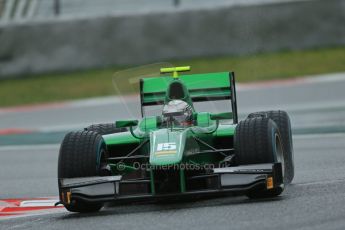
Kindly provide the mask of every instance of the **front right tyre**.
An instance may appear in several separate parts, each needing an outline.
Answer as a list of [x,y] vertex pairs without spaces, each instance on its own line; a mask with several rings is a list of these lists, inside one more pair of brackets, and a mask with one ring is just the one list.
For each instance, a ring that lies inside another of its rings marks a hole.
[[[76,132],[71,132],[66,135],[61,145],[59,154],[58,165],[58,178],[76,178],[85,177],[100,176],[101,169],[105,161],[105,157],[106,151],[105,144],[101,135],[95,132],[89,131],[80,131]],[[80,200],[71,200],[70,203],[63,203],[66,209],[72,212],[94,212],[98,211],[103,207],[103,203],[91,203]],[[63,200],[60,186],[59,188],[60,200]]]

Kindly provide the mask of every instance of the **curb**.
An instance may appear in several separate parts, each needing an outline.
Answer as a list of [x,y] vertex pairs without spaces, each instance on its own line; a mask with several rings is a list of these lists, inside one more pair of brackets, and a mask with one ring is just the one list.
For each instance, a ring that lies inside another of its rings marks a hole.
[[27,134],[36,132],[36,130],[23,129],[17,128],[9,128],[5,129],[0,129],[0,136],[10,135],[21,134]]
[[26,216],[32,214],[38,213],[42,213],[42,212],[54,209],[59,209],[59,210],[64,207],[62,205],[56,206],[55,207],[55,203],[59,201],[57,197],[42,197],[44,198],[40,198],[24,199],[25,198],[17,199],[6,199],[0,200],[0,221],[4,216],[4,218],[9,217],[13,217]]

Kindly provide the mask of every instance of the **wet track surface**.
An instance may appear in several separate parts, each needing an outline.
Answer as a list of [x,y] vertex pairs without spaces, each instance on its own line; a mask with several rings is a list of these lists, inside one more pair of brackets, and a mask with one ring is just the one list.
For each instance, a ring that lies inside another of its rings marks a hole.
[[[250,200],[245,197],[226,197],[193,201],[174,204],[136,204],[132,205],[108,207],[96,214],[81,214],[61,213],[4,220],[0,221],[0,229],[96,229],[102,227],[121,229],[127,228],[132,229],[179,229],[248,229],[256,225],[255,229],[343,229],[345,225],[345,159],[344,155],[345,143],[345,135],[341,134],[331,135],[323,136],[299,136],[294,138],[295,150],[296,173],[294,182],[285,192],[283,196],[276,199],[256,200]],[[20,184],[7,182],[3,175],[1,179],[8,187],[8,192],[13,192],[17,196],[28,196],[52,195],[56,194],[56,147],[46,149],[45,166],[41,167],[43,162],[36,162],[31,165],[33,170],[23,169],[17,170],[10,166],[6,170],[9,179],[17,179],[28,174],[39,177],[35,179],[26,178],[28,182],[24,184],[25,178],[19,179]],[[23,156],[25,153],[36,157],[37,151],[13,151],[10,157],[4,158],[4,153],[0,151],[1,157],[1,162]],[[35,175],[35,171],[40,175]]]
[[[0,219],[0,229],[97,229],[101,228],[120,229],[270,229],[345,229],[345,132],[341,130],[345,125],[345,79],[342,81],[318,83],[266,88],[254,90],[242,90],[238,93],[239,105],[239,112],[243,115],[251,111],[281,108],[290,112],[295,132],[299,129],[299,135],[294,135],[295,163],[295,178],[292,185],[288,187],[282,196],[276,199],[250,200],[245,197],[224,197],[212,199],[206,199],[170,204],[136,204],[107,207],[97,214],[71,214],[60,209],[55,213],[8,219]],[[56,179],[58,150],[60,146],[55,145],[14,146],[0,147],[0,198],[57,196],[57,183]],[[14,114],[12,124],[21,127],[19,123],[24,124],[25,117],[27,126],[38,124],[46,126],[52,123],[58,124],[65,119],[67,124],[88,122],[93,123],[102,118],[107,121],[111,121],[111,117],[107,112],[96,119],[92,120],[96,113],[93,107],[86,107],[62,110],[65,117],[59,116],[56,111],[48,110],[43,112],[44,116],[38,111],[19,114]],[[98,111],[116,112],[112,106],[97,106]],[[11,116],[4,114],[0,116],[8,121]],[[5,121],[1,119],[0,126],[5,127]]]

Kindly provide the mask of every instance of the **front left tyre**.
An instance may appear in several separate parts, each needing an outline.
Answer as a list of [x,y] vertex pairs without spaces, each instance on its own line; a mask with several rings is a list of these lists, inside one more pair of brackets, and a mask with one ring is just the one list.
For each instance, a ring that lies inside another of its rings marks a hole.
[[[66,135],[61,145],[59,154],[58,165],[58,178],[76,178],[85,177],[100,176],[102,166],[105,164],[106,147],[101,135],[92,131],[78,131],[76,132],[71,132]],[[90,203],[80,200],[71,200],[70,203],[63,203],[66,209],[72,212],[94,212],[98,211],[103,207],[103,203]],[[60,200],[63,200],[60,187],[59,186]]]
[[[240,122],[237,126],[235,131],[234,146],[237,165],[242,165],[259,164],[280,162],[284,166],[284,159],[282,139],[277,125],[272,119],[265,117],[253,117],[255,118],[246,119]],[[284,184],[283,184],[272,189],[268,190],[266,188],[257,190],[257,189],[249,191],[246,195],[250,198],[257,198],[274,197],[280,195],[284,189]],[[284,178],[287,169],[282,166],[282,175]]]
[[258,112],[252,113],[248,115],[248,119],[258,117],[266,117],[272,119],[276,124],[277,125],[282,138],[283,150],[285,160],[284,165],[287,169],[287,174],[286,172],[284,180],[287,184],[291,183],[294,177],[294,159],[293,142],[292,137],[291,124],[289,116],[287,112],[282,110],[278,110],[276,111],[268,111]]

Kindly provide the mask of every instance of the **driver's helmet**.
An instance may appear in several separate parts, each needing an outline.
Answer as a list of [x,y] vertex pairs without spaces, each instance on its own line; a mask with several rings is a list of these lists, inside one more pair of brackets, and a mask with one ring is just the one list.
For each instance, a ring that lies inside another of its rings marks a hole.
[[188,126],[192,125],[193,121],[193,110],[191,106],[187,103],[185,101],[179,100],[171,100],[166,104],[164,105],[162,114],[163,118],[164,121],[167,122],[171,121],[172,122],[176,125],[183,126]]

